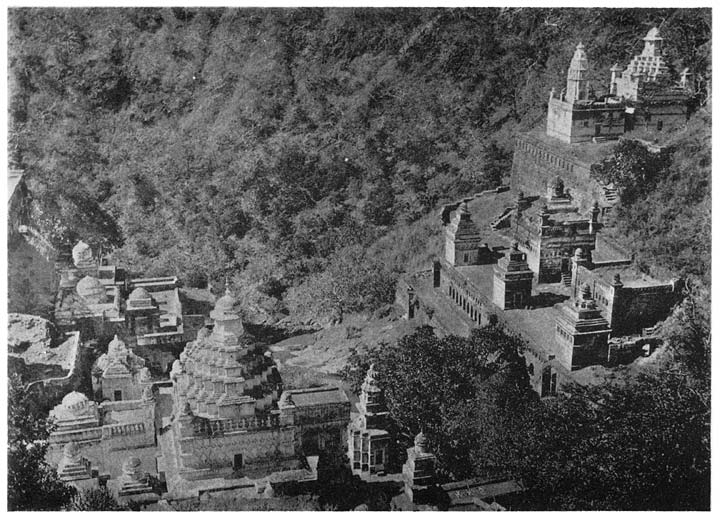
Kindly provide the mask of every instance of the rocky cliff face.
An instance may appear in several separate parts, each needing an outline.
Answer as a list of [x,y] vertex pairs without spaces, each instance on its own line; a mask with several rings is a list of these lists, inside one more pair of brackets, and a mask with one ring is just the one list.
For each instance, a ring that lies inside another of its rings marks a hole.
[[8,314],[8,344],[10,353],[21,354],[26,353],[30,348],[34,349],[38,348],[45,349],[50,348],[56,335],[55,329],[52,323],[44,318],[32,315],[13,313]]

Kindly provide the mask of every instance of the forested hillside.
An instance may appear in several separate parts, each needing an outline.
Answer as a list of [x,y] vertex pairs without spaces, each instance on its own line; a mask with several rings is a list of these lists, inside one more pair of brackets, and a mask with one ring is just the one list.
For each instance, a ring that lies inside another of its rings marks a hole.
[[[705,104],[710,68],[710,10],[446,9],[167,9],[12,9],[9,16],[10,114],[10,157],[27,172],[39,229],[61,247],[80,239],[115,248],[116,260],[138,272],[176,274],[189,285],[221,284],[228,276],[250,306],[267,313],[332,314],[375,308],[391,300],[394,280],[400,271],[426,264],[438,230],[429,214],[443,201],[500,184],[510,169],[515,134],[543,123],[549,88],[562,85],[575,43],[583,40],[596,75],[595,88],[600,94],[612,63],[624,63],[641,48],[641,38],[653,24],[660,26],[674,74],[689,66],[696,89],[693,109]],[[674,256],[694,261],[692,252],[709,236],[709,223],[702,224],[709,211],[709,119],[697,120],[691,145],[657,190],[647,189],[619,208],[616,225],[648,259],[684,271],[687,265],[664,259]],[[690,273],[707,275],[707,266]]]

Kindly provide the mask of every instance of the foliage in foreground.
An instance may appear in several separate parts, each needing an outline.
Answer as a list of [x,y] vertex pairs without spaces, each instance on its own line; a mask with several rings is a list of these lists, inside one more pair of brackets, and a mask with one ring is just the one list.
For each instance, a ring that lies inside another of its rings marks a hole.
[[430,327],[422,327],[412,334],[404,337],[396,344],[373,350],[367,357],[354,355],[343,373],[345,379],[357,390],[371,361],[376,367],[378,384],[383,388],[396,433],[400,438],[398,447],[403,449],[411,445],[415,435],[421,431],[425,433],[440,459],[440,471],[449,478],[461,479],[503,466],[505,454],[496,434],[511,411],[532,398],[526,370],[520,352],[524,344],[516,338],[506,334],[501,328],[493,326],[475,331],[469,339],[453,336],[438,338]]
[[35,510],[60,510],[69,503],[74,493],[74,488],[63,483],[58,477],[56,470],[46,462],[45,458],[47,453],[49,432],[46,421],[32,412],[33,403],[29,399],[22,383],[16,375],[10,375],[8,385],[8,509],[20,511]]
[[519,421],[522,425],[514,430],[513,439],[516,444],[515,468],[529,489],[526,504],[532,510],[708,510],[710,502],[710,392],[703,393],[695,390],[680,372],[664,372],[659,374],[644,375],[624,386],[602,386],[571,391],[570,395],[538,405]]
[[120,504],[106,487],[100,487],[98,488],[86,489],[75,494],[70,502],[68,509],[70,511],[128,511],[128,507]]
[[399,447],[408,447],[417,431],[424,430],[437,457],[441,476],[457,479],[506,471],[524,482],[527,491],[516,505],[527,510],[709,510],[710,468],[710,395],[707,348],[696,345],[696,339],[709,346],[709,322],[694,294],[666,325],[676,359],[661,364],[658,371],[649,370],[621,384],[608,382],[592,387],[571,387],[566,395],[540,401],[530,389],[523,359],[517,354],[522,344],[495,326],[478,330],[468,339],[452,336],[437,338],[430,328],[422,328],[392,346],[388,345],[364,355],[354,355],[342,375],[357,392],[370,362],[376,366],[378,382],[384,390],[395,433],[401,437]]

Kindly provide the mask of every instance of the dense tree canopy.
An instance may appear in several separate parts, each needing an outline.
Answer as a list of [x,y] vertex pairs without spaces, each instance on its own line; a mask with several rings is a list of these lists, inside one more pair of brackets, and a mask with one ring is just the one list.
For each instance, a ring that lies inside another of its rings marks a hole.
[[371,362],[375,365],[378,382],[383,389],[394,427],[402,447],[411,445],[415,435],[421,431],[426,434],[438,455],[441,472],[447,477],[459,479],[502,467],[505,463],[502,436],[502,424],[512,416],[516,410],[535,397],[530,389],[524,360],[520,355],[524,343],[494,325],[473,332],[470,338],[451,336],[438,338],[431,327],[423,327],[399,340],[397,344],[384,346],[366,355],[354,355],[343,373],[346,380],[358,391],[365,372]]
[[601,386],[574,390],[571,395],[529,409],[514,432],[516,471],[521,473],[529,491],[526,497],[528,506],[534,510],[710,510],[710,393],[696,391],[682,374],[670,371],[660,374],[642,376],[622,387]]
[[[115,246],[117,260],[137,271],[178,275],[190,284],[221,283],[226,277],[250,279],[245,270],[265,271],[257,286],[271,282],[280,304],[286,289],[307,282],[329,297],[320,304],[333,312],[338,305],[324,286],[344,283],[341,279],[327,280],[349,256],[346,248],[360,246],[387,263],[390,248],[378,249],[376,239],[395,228],[412,235],[415,223],[442,201],[498,184],[509,171],[515,133],[542,122],[549,87],[562,84],[572,50],[579,39],[585,41],[598,85],[605,85],[607,67],[636,53],[649,26],[661,25],[672,70],[689,65],[698,90],[697,104],[703,103],[709,71],[709,10],[571,9],[230,9],[144,8],[140,9],[12,9],[9,16],[10,116],[10,158],[26,170],[34,201],[34,222],[55,244],[70,245],[80,237],[94,245]],[[387,303],[388,292],[350,301],[344,309]],[[426,245],[405,239],[405,256],[424,254]],[[384,282],[388,271],[376,268],[376,282]],[[407,264],[391,264],[390,273],[407,268]]]
[[592,173],[601,180],[614,183],[619,190],[620,198],[604,231],[614,237],[634,253],[640,266],[651,273],[679,275],[709,284],[711,231],[710,226],[711,183],[711,126],[709,115],[703,112],[690,119],[687,129],[667,138],[654,150],[635,140],[623,140],[615,147],[614,154]]

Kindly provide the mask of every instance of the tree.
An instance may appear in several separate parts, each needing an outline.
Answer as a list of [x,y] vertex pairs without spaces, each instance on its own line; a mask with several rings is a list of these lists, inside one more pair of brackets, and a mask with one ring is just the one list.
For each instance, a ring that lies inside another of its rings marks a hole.
[[601,166],[592,169],[593,176],[604,184],[613,184],[618,189],[623,205],[630,205],[653,190],[661,180],[671,162],[673,149],[664,147],[658,152],[650,150],[646,144],[636,140],[626,140],[622,140],[615,148],[612,156],[603,162]]
[[[507,414],[511,414],[526,401],[534,397],[529,388],[528,376],[520,352],[524,343],[495,326],[474,331],[470,338],[451,336],[438,338],[431,327],[423,327],[401,339],[397,344],[379,349],[363,363],[358,357],[354,361],[358,364],[373,362],[377,371],[377,380],[385,395],[392,422],[405,447],[410,445],[415,435],[421,431],[427,435],[434,450],[438,456],[441,472],[450,477],[460,479],[502,466],[505,453],[502,447],[502,426]],[[349,379],[356,377],[357,369],[350,368],[345,373]]]
[[75,491],[59,479],[56,470],[46,462],[49,431],[45,419],[39,417],[32,411],[37,406],[32,402],[18,376],[11,374],[8,381],[8,510],[60,510],[69,502]]
[[392,188],[392,183],[383,177],[370,191],[363,209],[363,215],[365,219],[375,225],[390,225],[394,219],[394,209],[395,199]]
[[699,384],[702,390],[709,392],[711,361],[710,308],[710,297],[709,290],[696,282],[688,281],[686,285],[686,297],[676,310],[663,324],[663,334],[671,350],[675,352],[680,364],[691,375],[691,380]]
[[394,297],[394,289],[397,273],[388,269],[386,265],[374,258],[370,257],[366,249],[358,245],[351,245],[338,250],[330,257],[328,267],[322,272],[310,278],[301,285],[290,290],[287,299],[290,310],[297,315],[326,317],[337,323],[341,322],[346,312],[372,311],[384,304],[391,303]]
[[98,487],[100,488],[85,489],[74,495],[67,509],[73,511],[125,511],[130,510],[125,506],[120,504],[106,487]]
[[710,416],[709,395],[695,391],[685,378],[671,373],[644,375],[622,387],[607,385],[572,390],[569,397],[560,397],[550,402],[537,405],[514,430],[512,436],[516,445],[515,468],[527,487],[526,507],[536,510],[709,510],[710,483]]

